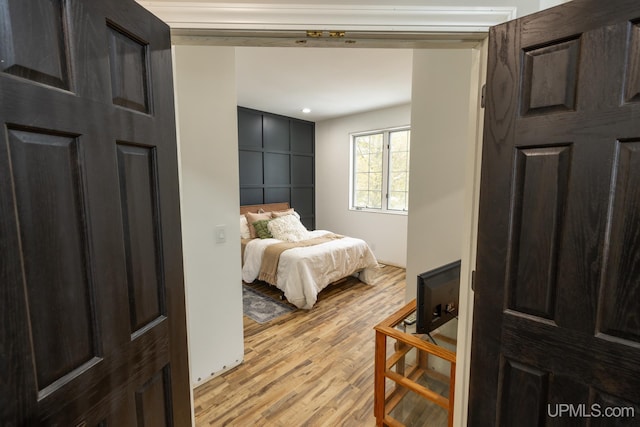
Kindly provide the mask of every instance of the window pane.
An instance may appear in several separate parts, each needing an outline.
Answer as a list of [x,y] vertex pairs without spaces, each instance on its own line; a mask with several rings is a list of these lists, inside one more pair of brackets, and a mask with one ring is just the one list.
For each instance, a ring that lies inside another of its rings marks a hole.
[[354,206],[363,208],[367,207],[368,197],[368,191],[356,191],[354,195]]
[[369,145],[368,141],[362,138],[358,138],[356,141],[356,154],[360,156],[364,156],[368,155],[369,151]]
[[369,191],[369,199],[367,207],[370,208],[381,209],[382,207],[382,197],[381,192],[377,191]]
[[373,172],[382,173],[383,161],[383,153],[384,152],[380,151],[379,152],[371,153],[369,162],[370,171]]
[[367,173],[357,173],[355,177],[355,189],[358,190],[368,190],[369,186],[369,174]]
[[408,174],[405,172],[396,172],[391,174],[389,184],[390,192],[408,192]]
[[383,144],[384,136],[381,132],[377,134],[373,134],[368,136],[370,143],[370,148],[371,152],[382,152],[383,150]]
[[370,174],[369,175],[369,190],[376,190],[381,191],[382,189],[382,180],[383,176],[382,173],[372,173]]
[[389,199],[389,209],[394,210],[406,210],[406,192],[390,192]]
[[384,139],[383,134],[372,134],[354,137],[354,173],[353,204],[355,207],[372,208],[381,208],[383,163]]
[[409,151],[409,146],[410,130],[404,130],[402,131],[398,131],[390,132],[390,149],[393,151]]
[[409,165],[407,160],[408,158],[408,152],[390,152],[390,158],[391,170],[392,172],[397,171],[407,171]]
[[389,196],[387,204],[387,209],[392,210],[408,210],[409,171],[410,151],[410,131],[408,130],[390,132],[389,139],[389,181],[388,186],[389,192]]

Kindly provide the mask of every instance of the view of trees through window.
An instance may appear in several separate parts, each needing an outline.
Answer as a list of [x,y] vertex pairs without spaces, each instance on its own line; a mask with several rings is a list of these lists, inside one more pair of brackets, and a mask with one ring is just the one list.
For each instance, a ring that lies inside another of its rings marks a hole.
[[410,129],[395,129],[353,136],[352,143],[353,157],[353,166],[352,209],[370,209],[394,211],[408,211]]

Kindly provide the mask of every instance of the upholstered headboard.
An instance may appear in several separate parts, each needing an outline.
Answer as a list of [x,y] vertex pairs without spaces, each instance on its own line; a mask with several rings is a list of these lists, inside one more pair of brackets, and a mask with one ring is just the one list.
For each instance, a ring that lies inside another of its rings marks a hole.
[[242,215],[248,212],[253,213],[258,213],[261,209],[265,212],[278,211],[285,210],[290,208],[289,202],[280,202],[278,203],[263,204],[253,205],[248,205],[240,206],[240,214]]

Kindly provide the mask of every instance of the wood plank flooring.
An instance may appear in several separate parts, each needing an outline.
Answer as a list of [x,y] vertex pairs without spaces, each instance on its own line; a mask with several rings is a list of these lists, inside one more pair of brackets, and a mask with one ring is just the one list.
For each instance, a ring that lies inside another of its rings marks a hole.
[[[243,364],[213,379],[197,388],[194,393],[196,426],[375,426],[375,419],[373,415],[374,326],[404,305],[405,269],[385,266],[379,270],[374,286],[366,285],[354,278],[349,278],[322,291],[312,311],[298,310],[262,325],[244,316],[245,356]],[[276,288],[261,283],[252,287],[277,298],[279,294]]]

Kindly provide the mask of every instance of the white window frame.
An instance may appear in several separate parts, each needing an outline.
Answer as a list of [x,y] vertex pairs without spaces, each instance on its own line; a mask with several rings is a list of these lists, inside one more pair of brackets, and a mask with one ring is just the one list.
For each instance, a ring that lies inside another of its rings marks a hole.
[[[389,196],[389,186],[390,166],[389,162],[390,142],[390,134],[399,131],[412,131],[409,125],[403,126],[393,127],[367,131],[361,132],[355,132],[350,134],[350,160],[349,183],[349,210],[356,211],[400,215],[407,215],[409,210],[394,210],[388,208]],[[383,134],[383,142],[382,191],[382,208],[358,207],[354,205],[355,189],[355,163],[356,159],[355,152],[355,142],[357,137],[366,136],[376,134]]]

